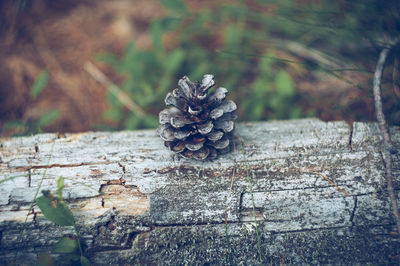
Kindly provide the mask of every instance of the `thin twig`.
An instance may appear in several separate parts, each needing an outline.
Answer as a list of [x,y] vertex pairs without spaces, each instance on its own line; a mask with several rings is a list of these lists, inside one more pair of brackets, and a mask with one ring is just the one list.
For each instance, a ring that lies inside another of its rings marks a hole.
[[333,185],[339,190],[345,194],[346,196],[350,196],[349,194],[342,189],[327,177],[318,172],[313,172],[315,173],[322,177]]
[[228,220],[227,215],[228,217],[228,211],[229,205],[231,202],[231,197],[233,185],[235,177],[236,167],[236,146],[237,145],[233,144],[233,150],[235,157],[235,163],[232,170],[231,181],[229,190],[226,203],[225,214],[225,223],[227,226]]
[[252,185],[249,168],[246,156],[243,145],[243,142],[241,138],[240,137],[240,142],[243,159],[245,164],[246,174],[248,181],[248,185],[249,191],[251,198],[252,207],[254,219],[255,228],[256,232],[257,240],[257,244],[259,255],[259,259],[261,264],[263,264],[263,262],[261,250],[261,239],[259,234],[258,225],[256,214],[256,210]]
[[128,94],[127,94],[116,85],[109,80],[95,65],[88,61],[84,64],[84,69],[97,81],[107,89],[125,106],[131,111],[139,115],[145,115],[145,111],[130,98]]
[[391,152],[393,148],[390,138],[388,127],[383,113],[380,87],[383,70],[384,65],[388,54],[392,47],[399,43],[400,38],[395,38],[387,47],[383,48],[379,56],[373,81],[373,90],[375,105],[375,109],[379,128],[383,138],[383,159],[385,163],[386,167],[386,178],[389,196],[391,203],[393,212],[397,226],[398,235],[400,238],[400,215],[398,206],[397,199],[394,189],[392,175],[392,163]]
[[394,64],[392,77],[393,89],[394,93],[399,97],[400,97],[400,83],[399,66],[399,59],[397,58],[394,59]]
[[229,260],[229,265],[233,265],[232,252],[228,232],[228,209],[232,199],[231,200],[231,195],[234,181],[235,177],[236,169],[236,146],[234,142],[233,147],[233,151],[235,158],[234,163],[235,161],[235,163],[232,170],[231,181],[229,191],[227,198],[225,212],[225,235],[227,243]]

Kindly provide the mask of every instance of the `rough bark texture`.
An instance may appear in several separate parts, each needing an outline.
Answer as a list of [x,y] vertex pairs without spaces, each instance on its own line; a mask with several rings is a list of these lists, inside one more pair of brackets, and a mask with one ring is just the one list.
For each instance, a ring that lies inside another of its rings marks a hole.
[[[393,228],[394,224],[386,191],[385,166],[382,159],[380,135],[376,124],[354,123],[352,127],[343,122],[324,122],[313,119],[239,124],[236,130],[236,146],[234,151],[215,160],[202,162],[173,157],[153,130],[129,132],[92,132],[80,134],[43,134],[22,138],[0,139],[0,263],[33,264],[37,259],[37,254],[50,251],[52,247],[61,237],[74,234],[72,228],[56,226],[44,218],[37,207],[28,215],[28,209],[43,178],[40,190],[56,190],[56,182],[59,176],[65,177],[64,196],[73,212],[90,260],[95,265],[117,264],[214,265],[260,264],[259,245],[263,264],[341,264],[346,265],[399,263],[400,248]],[[393,157],[393,171],[397,193],[399,188],[400,156],[398,152]],[[391,128],[393,144],[398,150],[400,146],[400,128]],[[240,148],[239,140],[243,141],[244,153]],[[325,178],[339,186],[342,191]]]

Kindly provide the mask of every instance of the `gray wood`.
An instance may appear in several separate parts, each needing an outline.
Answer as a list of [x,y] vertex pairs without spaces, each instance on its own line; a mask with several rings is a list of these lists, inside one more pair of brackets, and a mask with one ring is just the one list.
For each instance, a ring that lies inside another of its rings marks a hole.
[[[394,224],[386,192],[385,169],[381,154],[381,140],[376,123],[355,123],[350,127],[344,122],[324,122],[314,119],[239,124],[235,132],[236,137],[234,151],[213,161],[193,161],[174,156],[166,149],[153,130],[112,132],[90,132],[78,134],[41,134],[29,137],[0,139],[0,263],[33,264],[40,252],[49,252],[59,238],[73,234],[72,228],[56,226],[44,218],[36,206],[28,216],[29,206],[38,190],[56,190],[56,180],[62,175],[65,179],[64,196],[75,216],[83,241],[87,246],[87,255],[94,265],[121,264],[198,265],[209,264],[260,265],[258,245],[261,251],[263,263],[298,265],[321,264],[341,264],[346,265],[399,263],[400,246],[393,234]],[[398,152],[393,156],[394,174],[397,192],[399,187],[400,157]],[[395,147],[400,148],[400,127],[392,127],[391,132]],[[342,191],[325,179],[335,183]]]

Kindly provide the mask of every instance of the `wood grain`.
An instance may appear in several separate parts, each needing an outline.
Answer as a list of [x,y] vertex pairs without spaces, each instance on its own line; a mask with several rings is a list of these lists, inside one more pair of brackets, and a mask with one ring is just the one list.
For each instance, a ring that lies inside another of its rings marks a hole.
[[[394,224],[386,191],[385,170],[381,154],[381,140],[376,124],[356,123],[350,126],[343,122],[324,122],[314,119],[239,124],[235,132],[235,146],[232,152],[213,161],[193,161],[173,156],[163,145],[154,130],[112,132],[90,132],[78,134],[42,134],[29,137],[0,139],[0,263],[32,264],[40,252],[48,252],[58,239],[66,235],[73,235],[73,229],[54,225],[43,217],[37,207],[28,215],[29,206],[38,190],[56,190],[56,180],[62,175],[65,179],[64,196],[74,214],[91,262],[97,265],[123,264],[192,265],[260,264],[256,231],[260,236],[263,263],[298,265],[321,264],[380,264],[395,263],[399,260],[400,248],[392,232]],[[397,152],[393,165],[397,192],[399,187],[400,156]],[[394,126],[391,130],[393,144],[398,150],[400,146],[400,128]],[[321,174],[332,181],[335,185],[324,179]],[[244,154],[239,148],[243,142]]]

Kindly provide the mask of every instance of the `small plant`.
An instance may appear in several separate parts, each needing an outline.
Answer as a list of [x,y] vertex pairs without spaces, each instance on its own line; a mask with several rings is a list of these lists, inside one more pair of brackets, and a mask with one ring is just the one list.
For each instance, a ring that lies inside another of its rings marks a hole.
[[[58,119],[61,115],[61,111],[57,109],[52,109],[45,112],[37,119],[31,119],[26,121],[21,119],[7,121],[4,125],[4,129],[12,132],[13,136],[21,136],[34,134],[41,133],[45,127],[51,124]],[[36,79],[33,84],[31,88],[30,95],[32,100],[36,100],[42,92],[47,85],[49,78],[49,73],[47,70],[43,70]]]
[[[61,264],[74,265],[80,265],[85,266],[90,264],[89,260],[85,257],[82,245],[80,240],[80,236],[76,226],[75,220],[72,213],[67,204],[63,201],[64,177],[59,177],[57,184],[57,195],[53,195],[48,191],[42,191],[43,195],[37,198],[36,199],[36,203],[45,217],[52,222],[61,226],[73,226],[76,236],[74,237],[63,237],[55,244],[52,251],[56,253],[62,254],[61,259]],[[48,261],[48,256],[41,256],[39,260]]]

